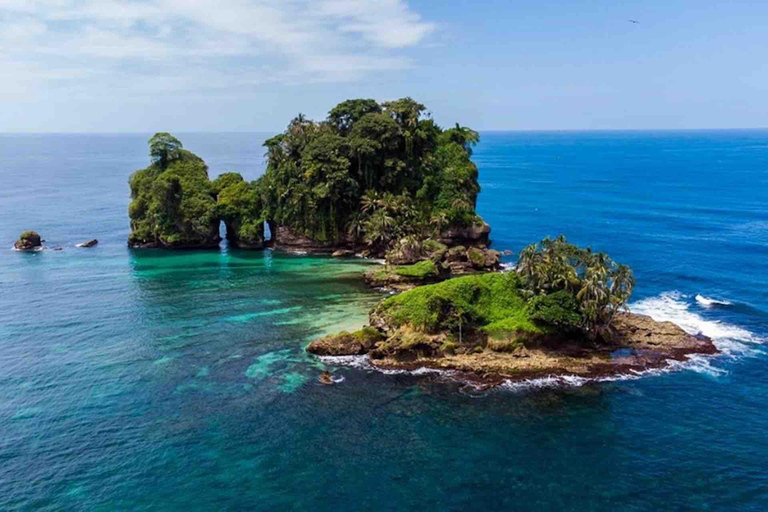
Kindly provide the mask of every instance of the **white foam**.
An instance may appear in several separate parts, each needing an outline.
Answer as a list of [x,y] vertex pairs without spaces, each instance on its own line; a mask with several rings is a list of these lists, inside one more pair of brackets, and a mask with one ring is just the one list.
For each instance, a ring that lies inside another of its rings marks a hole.
[[676,324],[690,334],[702,334],[712,339],[716,347],[725,355],[734,356],[752,355],[756,351],[749,345],[764,343],[765,340],[742,328],[734,325],[718,321],[708,320],[689,310],[689,301],[686,301],[686,297],[677,291],[663,293],[658,296],[645,299],[629,306],[632,312],[647,315],[658,321],[670,321]]
[[695,296],[696,302],[705,307],[710,307],[720,305],[725,306],[732,305],[732,302],[725,300],[720,300],[706,297],[699,294]]
[[516,270],[517,266],[516,264],[510,263],[501,263],[500,266],[503,272],[513,271]]

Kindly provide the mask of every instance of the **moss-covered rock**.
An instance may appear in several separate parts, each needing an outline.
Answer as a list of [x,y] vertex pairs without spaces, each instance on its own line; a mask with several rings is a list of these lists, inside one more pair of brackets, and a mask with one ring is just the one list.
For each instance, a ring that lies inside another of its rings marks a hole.
[[14,248],[21,251],[32,251],[40,249],[42,246],[42,241],[40,235],[34,231],[29,230],[23,232],[15,243]]

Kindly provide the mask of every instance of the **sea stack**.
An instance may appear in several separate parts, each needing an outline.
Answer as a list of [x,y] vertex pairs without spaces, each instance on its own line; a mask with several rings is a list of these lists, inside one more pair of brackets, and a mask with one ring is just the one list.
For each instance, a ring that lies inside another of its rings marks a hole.
[[42,246],[42,241],[40,236],[37,232],[33,231],[25,231],[20,235],[19,240],[15,241],[14,248],[17,250],[26,251],[30,251],[39,250]]

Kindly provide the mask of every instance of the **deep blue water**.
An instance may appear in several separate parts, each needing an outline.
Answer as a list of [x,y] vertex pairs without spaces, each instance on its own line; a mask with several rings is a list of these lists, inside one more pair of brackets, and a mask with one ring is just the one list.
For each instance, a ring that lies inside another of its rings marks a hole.
[[[639,281],[632,308],[712,336],[725,356],[697,359],[668,373],[603,383],[543,381],[476,394],[436,376],[387,375],[357,367],[335,366],[338,385],[326,388],[315,381],[324,365],[302,353],[311,336],[364,322],[366,311],[380,296],[360,286],[359,271],[368,263],[239,251],[172,253],[127,249],[128,174],[146,165],[146,135],[0,135],[0,241],[7,249],[0,255],[0,510],[505,510],[767,510],[768,506],[768,355],[762,342],[768,339],[768,131],[694,132],[486,133],[475,154],[483,190],[477,207],[492,227],[495,248],[518,250],[528,243],[564,232],[572,242],[592,245],[633,266]],[[184,145],[207,160],[213,174],[236,169],[252,180],[263,171],[263,134],[181,135]],[[24,229],[37,229],[55,250],[26,255],[9,249]],[[95,249],[77,249],[73,245],[96,236],[101,242]]]

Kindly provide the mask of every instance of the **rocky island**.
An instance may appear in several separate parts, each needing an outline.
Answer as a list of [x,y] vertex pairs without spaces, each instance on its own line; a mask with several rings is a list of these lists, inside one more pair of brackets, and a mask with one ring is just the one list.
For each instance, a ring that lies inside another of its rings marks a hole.
[[712,354],[718,352],[710,339],[691,335],[670,322],[657,322],[646,316],[631,314],[624,309],[636,282],[628,266],[615,264],[607,255],[572,245],[561,237],[530,246],[522,252],[516,271],[459,277],[413,289],[383,300],[370,313],[368,326],[354,333],[345,332],[313,341],[306,349],[311,353],[324,356],[367,355],[372,365],[383,368],[413,370],[423,368],[452,370],[462,379],[485,385],[495,385],[508,380],[524,380],[551,376],[595,378],[645,371],[666,366],[669,360],[684,360],[690,354]]
[[[133,174],[130,180],[132,200],[129,209],[132,231],[128,243],[133,247],[156,247],[172,249],[215,248],[220,243],[219,226],[223,221],[230,246],[246,249],[262,249],[269,246],[292,252],[333,253],[339,256],[354,254],[385,259],[399,268],[388,275],[371,276],[371,280],[383,285],[393,281],[420,281],[426,277],[446,277],[459,273],[499,268],[499,253],[488,249],[490,228],[474,210],[479,191],[477,166],[470,159],[478,134],[462,125],[443,130],[427,115],[425,106],[409,98],[382,103],[369,99],[346,100],[332,109],[324,121],[314,122],[301,115],[292,120],[285,131],[265,142],[268,162],[266,173],[254,182],[246,182],[239,173],[226,173],[211,181],[204,160],[184,149],[180,141],[168,133],[158,133],[149,141],[151,165]],[[436,268],[403,268],[429,260]],[[271,237],[265,238],[265,224]]]
[[369,285],[402,293],[385,299],[369,313],[370,325],[354,333],[345,332],[313,341],[306,350],[321,356],[366,355],[375,367],[408,369],[429,368],[452,370],[469,380],[486,384],[548,376],[598,377],[657,368],[695,353],[710,354],[718,351],[709,339],[690,335],[675,325],[632,314],[625,308],[636,282],[629,267],[615,263],[607,255],[572,245],[563,237],[531,245],[521,252],[515,272],[501,272],[500,253],[490,248],[490,228],[475,211],[478,192],[478,171],[470,156],[479,134],[459,124],[444,130],[427,115],[425,106],[409,98],[383,103],[368,99],[346,100],[330,110],[326,119],[317,123],[299,115],[290,122],[286,130],[264,142],[268,163],[264,175],[250,183],[234,171],[210,180],[206,163],[169,133],[158,133],[149,141],[151,165],[131,175],[130,246],[173,249],[218,248],[222,221],[230,247],[257,251],[269,247],[291,252],[383,258],[385,264],[364,274]]
[[14,244],[14,249],[21,251],[34,251],[42,249],[42,241],[40,235],[34,231],[24,231],[19,238]]

